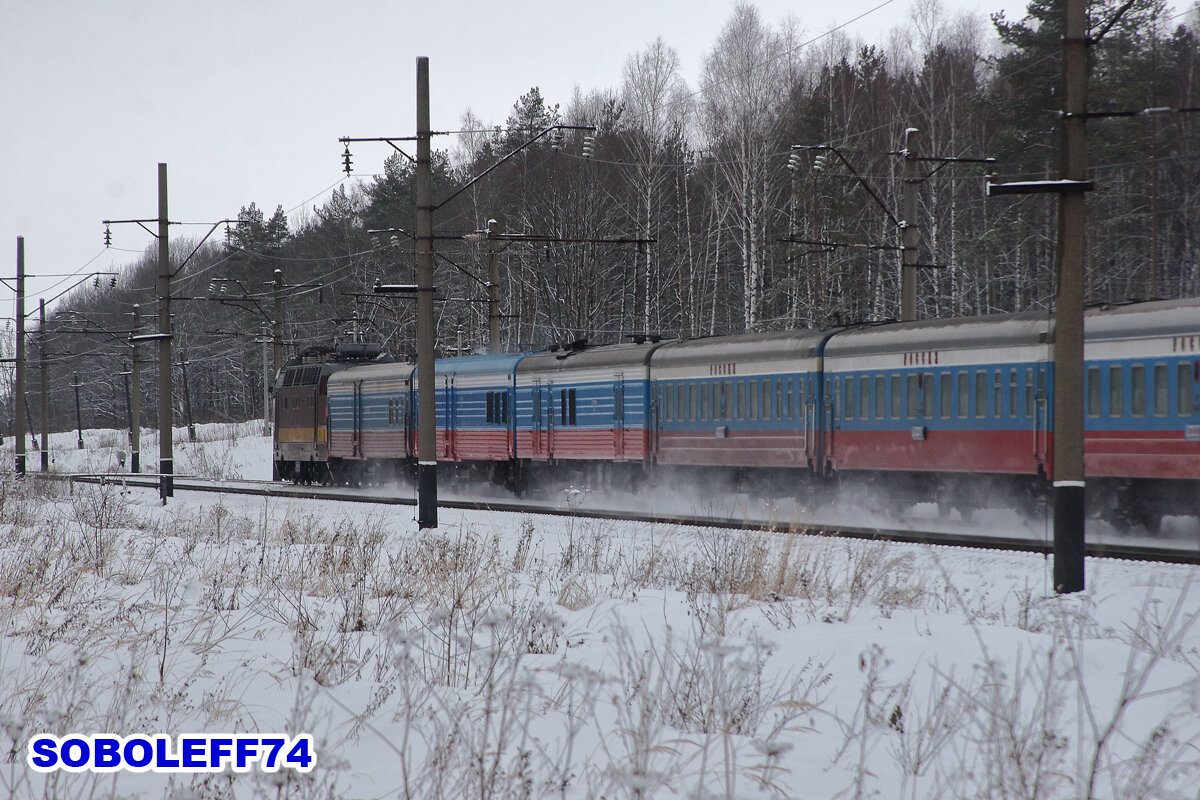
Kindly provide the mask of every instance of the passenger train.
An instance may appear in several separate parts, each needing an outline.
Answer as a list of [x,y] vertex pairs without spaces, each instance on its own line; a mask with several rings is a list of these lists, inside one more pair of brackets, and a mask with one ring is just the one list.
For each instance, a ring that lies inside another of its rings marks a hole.
[[[1044,496],[1053,474],[1053,325],[1045,313],[1025,313],[600,346],[575,345],[534,352],[444,358],[435,362],[438,461],[521,492],[544,474],[585,474],[606,484],[636,487],[649,472],[694,482],[730,477],[777,495],[816,498],[834,481],[884,488],[904,502],[932,501],[968,516],[987,496],[1002,490],[1022,504]],[[1118,522],[1156,529],[1164,515],[1200,515],[1200,298],[1092,308],[1085,318],[1085,467],[1092,510]],[[332,359],[328,351],[307,353],[281,369],[276,388],[275,473],[283,480],[354,483],[408,476],[416,467],[417,374],[413,363],[377,363],[379,355],[360,346]]]

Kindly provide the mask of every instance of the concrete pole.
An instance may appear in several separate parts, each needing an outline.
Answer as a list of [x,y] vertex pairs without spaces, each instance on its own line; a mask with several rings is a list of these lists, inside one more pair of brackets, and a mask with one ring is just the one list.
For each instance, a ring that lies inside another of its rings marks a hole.
[[919,213],[918,192],[921,180],[920,173],[920,163],[916,160],[920,139],[919,129],[907,128],[904,137],[903,221],[902,238],[901,309],[900,319],[904,322],[917,319],[916,303],[917,299],[917,279],[920,233],[917,218]]
[[[127,421],[129,428],[129,436],[131,447],[131,452],[136,458],[136,452],[133,448],[133,441],[134,419],[130,397],[130,374],[126,367],[126,363],[122,359],[121,368],[121,374],[124,380],[124,388],[127,412]],[[134,466],[137,462],[131,462],[131,471],[136,472]]]
[[25,327],[25,276],[24,237],[18,236],[17,241],[16,313],[15,393],[14,404],[15,462],[15,474],[19,477],[25,476],[26,470],[26,418]]
[[40,406],[40,419],[41,437],[40,460],[41,472],[45,473],[49,471],[48,435],[49,421],[49,394],[47,341],[46,330],[45,300],[39,299],[39,320],[40,324],[39,337],[40,380],[41,387]]
[[416,119],[417,123],[416,195],[417,334],[418,426],[418,524],[420,529],[438,527],[437,512],[437,479],[435,381],[434,266],[432,218],[433,205],[432,194],[430,110],[428,57],[417,57]]
[[167,498],[173,496],[173,405],[172,382],[173,363],[172,358],[170,305],[171,297],[171,273],[169,255],[169,227],[167,181],[167,165],[161,162],[158,166],[158,281],[159,385],[158,410],[160,434],[160,495],[164,504]]
[[77,372],[73,374],[73,381],[72,386],[75,396],[75,407],[77,422],[77,449],[84,449],[84,443],[82,435],[81,409],[80,404],[80,396],[79,391],[81,387]]
[[182,386],[189,442],[193,443],[197,441],[197,435],[193,417],[191,400],[188,379],[188,366],[189,362],[185,349],[180,363],[182,378]]
[[[1053,346],[1054,369],[1052,463],[1054,518],[1054,588],[1059,594],[1084,590],[1085,501],[1084,445],[1084,339],[1083,274],[1086,215],[1084,192],[1064,192],[1059,194],[1059,233],[1056,256],[1057,289]],[[1081,182],[1087,179],[1086,137],[1087,25],[1084,0],[1065,0],[1063,7],[1062,110],[1060,178]]]
[[284,358],[283,335],[283,293],[285,288],[282,270],[276,269],[274,273],[273,289],[274,313],[272,324],[273,354],[273,367],[272,378],[278,375],[283,366]]
[[498,230],[498,222],[494,219],[490,219],[487,224],[488,268],[488,321],[489,327],[488,352],[494,354],[501,352],[500,331],[500,283],[499,262],[500,242],[496,237]]
[[270,436],[271,431],[270,426],[270,364],[269,357],[271,352],[270,347],[272,339],[268,334],[267,326],[264,324],[261,329],[260,340],[262,344],[263,400],[263,436]]
[[[130,413],[130,438],[131,454],[130,469],[131,473],[140,473],[140,440],[141,418],[140,407],[141,391],[140,360],[139,345],[135,339],[132,345],[132,363],[131,368],[132,390],[128,397]],[[140,304],[133,304],[133,337],[141,335],[141,319]]]

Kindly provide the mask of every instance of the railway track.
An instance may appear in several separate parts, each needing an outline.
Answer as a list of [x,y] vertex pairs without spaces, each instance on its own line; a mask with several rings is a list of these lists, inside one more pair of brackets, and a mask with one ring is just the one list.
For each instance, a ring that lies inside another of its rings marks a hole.
[[[757,519],[747,513],[737,517],[698,513],[686,514],[604,508],[591,508],[569,502],[521,500],[507,496],[471,499],[444,493],[437,503],[444,508],[553,515],[754,531],[789,531],[803,534],[929,544],[971,548],[1052,554],[1052,541],[1028,536],[1016,536],[866,525],[849,525],[821,519]],[[252,495],[256,496],[341,501],[385,505],[416,506],[415,496],[400,494],[405,489],[377,487],[357,488],[310,486],[251,480],[216,481],[175,476],[174,491]],[[1086,542],[1086,556],[1169,563],[1200,564],[1200,541],[1164,540],[1162,544],[1107,539]],[[157,476],[146,474],[74,474],[48,477],[73,483],[112,484],[158,490]]]

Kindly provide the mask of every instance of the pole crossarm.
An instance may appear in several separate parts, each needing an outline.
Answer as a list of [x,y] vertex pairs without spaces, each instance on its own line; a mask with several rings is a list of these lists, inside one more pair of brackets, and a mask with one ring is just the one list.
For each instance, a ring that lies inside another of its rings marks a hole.
[[[1127,117],[1150,116],[1162,114],[1176,113],[1183,114],[1200,112],[1200,107],[1149,107],[1144,109],[1131,110],[1087,112],[1082,115],[1088,119],[1097,119]],[[1066,117],[1073,116],[1065,113],[1060,116]]]
[[[100,276],[111,276],[114,280],[120,273],[109,271],[99,271],[95,272],[89,272],[51,298],[44,301],[48,304],[52,303],[80,285],[89,279],[97,278]],[[38,277],[60,277],[57,275],[26,275],[25,278]],[[0,283],[8,286],[7,279],[0,279]],[[26,317],[33,316],[32,311],[25,315]],[[71,273],[62,277],[70,277],[76,273]]]
[[[160,220],[156,218],[150,219],[108,219],[102,220],[102,224],[106,226],[106,247],[109,246],[107,229],[112,225],[117,224],[136,224],[144,230],[154,238],[158,240],[159,234],[147,226],[148,223],[160,224]],[[178,225],[182,223],[178,222],[174,222],[166,221],[162,224],[169,225]]]
[[1042,194],[1047,193],[1068,194],[1094,191],[1094,182],[1087,180],[1073,180],[1069,179],[1042,181],[1014,182],[1000,183],[989,179],[985,186],[986,196],[990,197],[995,196],[1019,194]]
[[832,248],[843,248],[888,251],[900,252],[904,250],[903,246],[861,243],[839,242],[820,240],[815,240],[792,237],[777,238],[777,242]]
[[608,238],[564,237],[551,235],[506,233],[490,234],[486,231],[477,231],[458,237],[469,242],[476,243],[486,242],[489,238],[501,241],[512,242],[555,243],[577,244],[581,243],[592,244],[650,244],[657,243],[657,239],[627,238]]
[[222,225],[236,224],[237,220],[224,219],[211,224],[212,226],[209,231],[192,250],[192,251],[171,274],[171,278],[177,276],[187,265],[217,228]]
[[557,130],[584,130],[594,133],[597,129],[593,126],[554,125],[546,128],[498,160],[491,166],[460,187],[449,196],[440,202],[432,205],[430,210],[436,210],[447,204],[473,185],[485,177],[508,160],[526,148],[535,143],[551,132]]
[[792,145],[791,150],[796,151],[821,151],[831,153],[837,157],[847,168],[856,180],[869,194],[877,204],[881,208],[896,227],[902,227],[901,222],[896,217],[889,207],[878,194],[841,151],[837,147],[830,145]]
[[379,142],[386,143],[412,163],[416,163],[416,158],[410,155],[394,143],[400,141],[416,141],[416,137],[341,137],[338,141],[346,146],[348,154],[348,143],[373,142]]

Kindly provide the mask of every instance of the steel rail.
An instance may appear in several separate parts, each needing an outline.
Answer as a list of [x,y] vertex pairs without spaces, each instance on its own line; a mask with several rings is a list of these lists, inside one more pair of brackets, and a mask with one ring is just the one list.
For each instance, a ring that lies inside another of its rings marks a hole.
[[[820,536],[923,544],[984,550],[1027,552],[1050,556],[1053,552],[1053,541],[982,534],[974,535],[869,526],[857,526],[815,521],[740,519],[700,514],[687,515],[605,509],[583,509],[494,498],[479,500],[439,498],[439,506],[458,509],[567,516],[593,519],[766,532],[786,532]],[[341,487],[308,487],[269,481],[238,480],[216,481],[175,475],[175,490],[299,499],[334,500],[383,505],[417,506],[416,497],[369,494],[370,489],[352,489]],[[1200,564],[1200,547],[1190,550],[1161,546],[1088,541],[1085,554],[1089,557],[1164,563]],[[42,480],[65,480],[72,483],[117,484],[128,487],[156,489],[158,477],[151,473],[88,473],[38,476]]]

